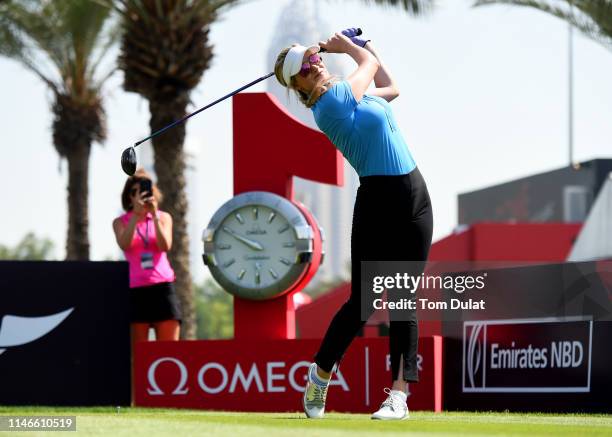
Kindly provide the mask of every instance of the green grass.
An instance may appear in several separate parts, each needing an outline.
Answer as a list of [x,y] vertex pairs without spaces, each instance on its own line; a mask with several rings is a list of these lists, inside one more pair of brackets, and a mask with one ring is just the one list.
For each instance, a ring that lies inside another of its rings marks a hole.
[[[260,437],[285,436],[366,436],[376,435],[395,436],[418,435],[453,436],[460,435],[513,436],[518,435],[541,436],[612,436],[612,415],[563,414],[565,415],[474,412],[448,412],[442,413],[412,412],[410,420],[386,422],[370,420],[369,415],[331,413],[321,420],[306,420],[302,413],[238,413],[189,410],[131,408],[121,408],[119,413],[115,408],[0,407],[0,415],[77,415],[77,432],[53,432],[51,436],[66,435],[72,436],[109,435],[113,437],[132,436],[233,436]],[[47,432],[0,432],[0,435],[27,436],[35,435],[50,436]]]

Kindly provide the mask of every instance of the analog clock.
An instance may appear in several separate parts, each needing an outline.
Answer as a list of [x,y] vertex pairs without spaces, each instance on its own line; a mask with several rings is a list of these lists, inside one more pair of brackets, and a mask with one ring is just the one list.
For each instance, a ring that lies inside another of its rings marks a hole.
[[297,206],[285,198],[269,192],[254,191],[238,195],[227,202],[215,213],[203,234],[204,252],[203,259],[215,279],[226,291],[243,298],[260,300],[276,297],[290,290],[302,277],[306,271],[313,256],[313,243],[314,235],[319,229],[313,230],[306,218]]

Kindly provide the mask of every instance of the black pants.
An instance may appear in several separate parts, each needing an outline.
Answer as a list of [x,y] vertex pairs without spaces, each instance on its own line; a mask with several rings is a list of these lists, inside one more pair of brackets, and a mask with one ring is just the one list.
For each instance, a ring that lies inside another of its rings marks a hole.
[[[354,210],[351,241],[352,275],[351,296],[334,317],[315,357],[315,361],[319,367],[328,372],[339,362],[353,339],[365,322],[361,320],[361,295],[360,291],[361,261],[423,261],[427,259],[432,240],[433,220],[430,200],[426,185],[417,167],[416,168],[407,175],[393,176],[370,176],[361,178]],[[418,382],[417,360],[418,328],[416,315],[413,320],[405,321],[390,320],[389,343],[391,362],[392,380],[398,379],[400,362],[403,356],[403,379],[408,382]],[[412,273],[419,275],[423,271]]]

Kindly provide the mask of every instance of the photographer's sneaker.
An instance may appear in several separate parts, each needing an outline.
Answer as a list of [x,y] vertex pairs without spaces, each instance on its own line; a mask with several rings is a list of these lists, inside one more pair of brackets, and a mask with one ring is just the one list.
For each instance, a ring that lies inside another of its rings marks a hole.
[[409,416],[407,404],[407,395],[403,391],[393,390],[386,388],[384,390],[388,397],[381,405],[380,409],[371,416],[372,419],[383,420],[403,420],[408,418]]
[[304,412],[308,418],[322,418],[324,414],[327,391],[329,381],[325,381],[317,375],[317,363],[312,363],[309,368],[307,375],[307,384],[304,392],[303,401]]

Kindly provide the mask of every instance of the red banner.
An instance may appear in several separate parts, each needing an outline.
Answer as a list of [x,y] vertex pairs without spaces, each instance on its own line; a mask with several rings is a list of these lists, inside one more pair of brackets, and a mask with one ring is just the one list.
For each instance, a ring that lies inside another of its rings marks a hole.
[[[134,398],[136,406],[207,409],[216,410],[272,412],[301,410],[306,371],[321,340],[300,339],[296,340],[269,340],[261,341],[227,340],[160,342],[140,342],[135,347]],[[387,338],[357,338],[346,353],[338,371],[331,380],[328,395],[327,411],[365,413],[375,411],[386,396],[383,387],[390,387],[391,377]],[[442,401],[442,337],[434,336],[420,339],[418,361],[421,383],[408,385],[410,393],[408,404],[410,409],[441,411]]]

